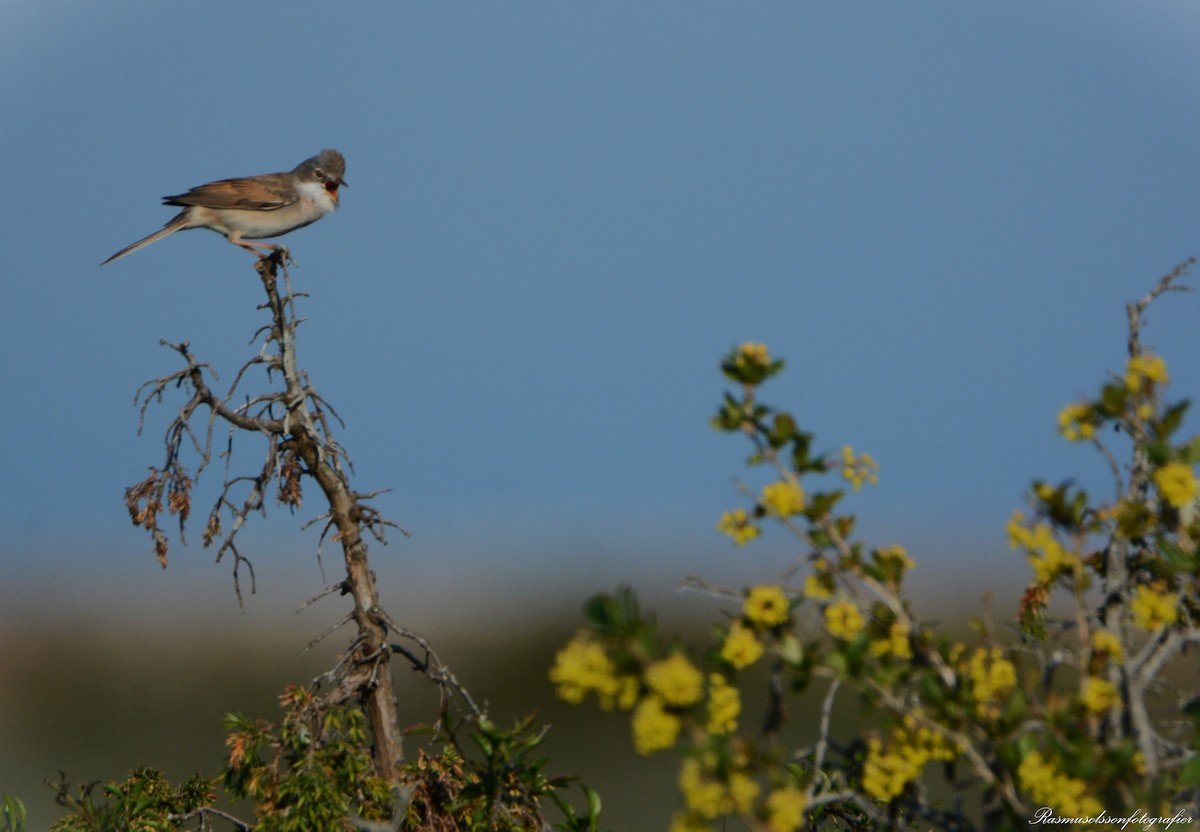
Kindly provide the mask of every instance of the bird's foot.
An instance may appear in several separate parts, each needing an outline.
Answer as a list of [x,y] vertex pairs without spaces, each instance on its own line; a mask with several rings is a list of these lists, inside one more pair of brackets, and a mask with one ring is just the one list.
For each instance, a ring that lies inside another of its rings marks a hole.
[[259,259],[260,263],[272,262],[279,266],[297,265],[288,248],[282,245],[274,245],[266,252],[259,255]]

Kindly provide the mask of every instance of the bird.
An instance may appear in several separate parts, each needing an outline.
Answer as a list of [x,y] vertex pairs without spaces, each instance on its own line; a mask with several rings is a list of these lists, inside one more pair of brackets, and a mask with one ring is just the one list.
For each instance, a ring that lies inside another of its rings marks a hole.
[[215,181],[192,188],[184,194],[163,197],[163,205],[182,206],[182,210],[159,230],[118,251],[100,265],[105,265],[181,230],[205,228],[221,233],[228,241],[262,257],[284,247],[273,244],[248,242],[252,240],[277,237],[311,224],[339,207],[339,187],[345,186],[345,160],[341,152],[327,149],[296,166],[292,171]]

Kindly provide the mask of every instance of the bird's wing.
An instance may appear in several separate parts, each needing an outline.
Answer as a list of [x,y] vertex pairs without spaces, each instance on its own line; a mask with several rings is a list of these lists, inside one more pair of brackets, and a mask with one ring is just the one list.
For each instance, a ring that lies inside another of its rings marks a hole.
[[163,197],[164,204],[179,206],[202,206],[212,208],[231,208],[267,211],[279,209],[297,201],[300,195],[285,175],[270,174],[255,177],[220,180],[192,188],[185,194]]

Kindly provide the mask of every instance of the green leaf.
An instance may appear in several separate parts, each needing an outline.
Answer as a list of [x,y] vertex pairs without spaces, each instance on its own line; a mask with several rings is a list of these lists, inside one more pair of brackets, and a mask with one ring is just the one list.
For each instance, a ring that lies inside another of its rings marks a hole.
[[1022,759],[1037,749],[1037,737],[1031,733],[1025,733],[1018,739],[1017,744],[1018,756]]
[[1181,780],[1183,785],[1194,787],[1200,785],[1200,756],[1194,757],[1185,764],[1181,770]]
[[1148,459],[1153,466],[1159,467],[1172,460],[1173,454],[1173,450],[1168,442],[1160,440],[1146,443],[1145,448]]
[[1189,400],[1183,400],[1166,408],[1161,418],[1155,426],[1155,435],[1162,440],[1167,440],[1179,427],[1190,405]]
[[1124,384],[1108,384],[1103,387],[1097,409],[1100,414],[1105,417],[1113,417],[1119,415],[1124,409],[1128,396],[1128,392]]
[[585,785],[580,788],[584,791],[587,803],[587,808],[589,824],[589,830],[596,830],[602,806],[600,795],[593,789]]
[[0,820],[4,821],[0,827],[0,832],[23,832],[26,824],[26,811],[24,805],[18,798],[5,794],[3,798],[3,804],[0,808]]
[[1185,552],[1168,539],[1160,539],[1159,544],[1159,550],[1170,565],[1176,569],[1191,572],[1196,571],[1198,564],[1196,552]]
[[1180,461],[1194,465],[1200,462],[1200,435],[1197,435],[1179,449],[1178,454]]
[[474,741],[486,755],[491,756],[495,750],[495,746],[489,737],[481,733],[471,735]]
[[777,449],[782,447],[792,440],[796,433],[796,425],[794,417],[789,413],[782,411],[775,414],[771,428],[767,436],[770,445]]
[[922,698],[936,705],[940,705],[945,702],[946,698],[945,692],[938,680],[934,671],[927,671],[921,675],[920,682],[922,693]]
[[1023,692],[1018,688],[1007,700],[1002,716],[1003,720],[1010,724],[1014,724],[1019,722],[1024,719],[1029,710],[1027,700]]

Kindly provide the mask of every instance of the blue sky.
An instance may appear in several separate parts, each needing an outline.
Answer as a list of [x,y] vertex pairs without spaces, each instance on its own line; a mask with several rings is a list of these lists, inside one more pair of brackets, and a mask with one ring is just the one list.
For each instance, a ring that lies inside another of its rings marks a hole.
[[[932,575],[975,576],[1022,567],[1003,546],[1002,525],[1033,476],[1094,478],[1105,469],[1087,451],[1056,439],[1054,413],[1122,364],[1123,303],[1199,248],[1195,215],[1200,102],[1199,13],[1193,3],[1033,2],[352,4],[97,4],[9,0],[0,32],[0,147],[10,164],[0,208],[1,354],[3,465],[0,476],[0,566],[11,601],[31,576],[72,574],[81,593],[111,575],[168,588],[176,574],[226,587],[227,573],[196,547],[173,550],[173,570],[159,576],[146,538],[126,520],[121,493],[159,459],[164,407],[138,438],[132,396],[139,383],[176,367],[157,339],[185,340],[230,378],[260,320],[250,258],[206,231],[177,235],[101,270],[97,263],[171,217],[158,198],[213,179],[287,169],[327,146],[348,157],[342,211],[288,237],[306,301],[301,360],[348,423],[339,436],[356,460],[360,488],[393,487],[379,507],[415,534],[389,548],[396,582],[418,570],[431,585],[540,586],[547,573],[600,589],[611,580],[728,569],[746,583],[772,576],[787,563],[787,540],[768,535],[758,555],[735,551],[711,526],[731,504],[745,448],[706,425],[723,388],[718,358],[740,340],[764,341],[791,366],[764,396],[793,410],[825,448],[852,442],[881,461],[881,485],[856,499],[867,533],[879,542],[905,542]],[[1155,310],[1147,339],[1167,355],[1179,393],[1200,387],[1195,297],[1177,297]],[[293,576],[319,587],[312,546],[283,511],[253,529],[260,581]]]

